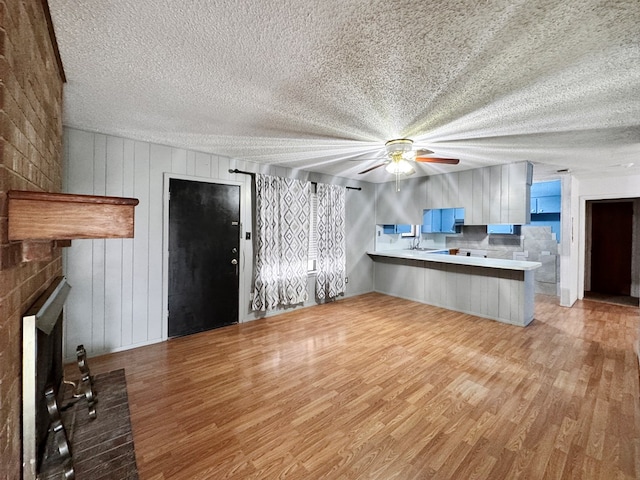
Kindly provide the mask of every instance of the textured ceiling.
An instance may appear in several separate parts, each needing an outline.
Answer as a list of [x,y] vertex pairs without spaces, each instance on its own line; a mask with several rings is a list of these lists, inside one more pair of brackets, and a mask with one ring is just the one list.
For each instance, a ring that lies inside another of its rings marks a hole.
[[430,174],[525,160],[533,161],[539,173],[568,168],[577,175],[640,172],[640,0],[447,0],[377,0],[244,0],[182,1],[160,0],[48,0],[66,74],[64,123],[68,126],[223,155],[239,159],[303,169],[375,182],[390,180],[383,168],[361,176],[356,173],[377,163],[386,140],[405,136],[440,156],[460,158],[459,166],[418,165],[418,174]]

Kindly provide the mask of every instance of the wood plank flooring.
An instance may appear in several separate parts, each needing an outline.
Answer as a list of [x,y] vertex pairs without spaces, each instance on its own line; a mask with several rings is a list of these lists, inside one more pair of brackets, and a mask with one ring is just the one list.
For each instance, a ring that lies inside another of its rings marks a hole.
[[556,297],[536,297],[536,320],[525,329],[400,299],[374,293],[247,323],[88,360],[94,373],[125,367],[136,453],[141,480],[180,479],[445,479],[640,479],[640,397],[637,348],[640,309],[581,301],[570,309],[558,307]]

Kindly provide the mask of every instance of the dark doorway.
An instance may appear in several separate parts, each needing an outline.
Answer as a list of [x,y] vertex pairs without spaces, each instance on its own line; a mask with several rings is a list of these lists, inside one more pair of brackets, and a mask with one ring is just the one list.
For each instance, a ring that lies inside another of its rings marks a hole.
[[592,226],[591,237],[591,291],[616,295],[631,295],[632,259],[633,203],[628,201],[617,201],[615,202],[591,202],[591,211]]
[[204,331],[238,322],[238,302],[239,296],[238,272],[240,221],[240,186],[174,179],[170,179],[169,222],[168,317],[168,337],[175,337]]

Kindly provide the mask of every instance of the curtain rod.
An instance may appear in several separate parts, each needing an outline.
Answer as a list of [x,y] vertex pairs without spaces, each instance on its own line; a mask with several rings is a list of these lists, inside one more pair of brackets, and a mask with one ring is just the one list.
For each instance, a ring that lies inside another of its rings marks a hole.
[[[244,171],[237,169],[229,169],[229,173],[244,174],[254,177],[256,173]],[[346,186],[345,188],[350,190],[354,190],[361,191],[361,187],[354,187]],[[313,183],[318,183],[316,182],[310,182]]]

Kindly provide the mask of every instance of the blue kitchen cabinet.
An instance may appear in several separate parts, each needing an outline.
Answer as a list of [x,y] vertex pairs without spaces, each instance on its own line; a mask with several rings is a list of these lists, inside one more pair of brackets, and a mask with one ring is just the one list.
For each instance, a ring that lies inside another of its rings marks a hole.
[[538,214],[561,213],[561,187],[560,180],[554,180],[556,181],[541,182],[532,184],[531,189],[531,214]]
[[450,233],[455,233],[455,209],[451,208],[442,209],[441,218],[441,232]]
[[438,233],[441,231],[442,219],[442,209],[428,209],[423,211],[423,221],[421,229],[421,233]]
[[530,190],[530,196],[533,198],[542,197],[557,196],[561,196],[561,189],[560,180],[556,180],[552,181],[533,183]]
[[442,209],[441,232],[446,233],[460,233],[460,227],[464,222],[464,208],[448,208],[446,209]]
[[[533,198],[531,200],[532,208],[531,213],[536,214],[561,213],[561,196],[549,196]],[[535,212],[533,207],[535,203]]]
[[460,225],[464,223],[464,217],[465,209],[463,208],[455,208],[449,210],[453,210],[453,216],[454,222],[458,225]]
[[384,225],[383,226],[383,233],[388,234],[393,234],[410,233],[411,231],[411,225],[407,224],[394,225],[392,224],[386,224]]
[[519,225],[509,224],[492,224],[487,226],[487,233],[490,234],[519,234]]
[[460,233],[460,227],[464,221],[464,208],[446,208],[444,209],[430,209],[424,210],[423,217],[422,233]]
[[559,179],[554,181],[534,183],[531,187],[531,225],[536,226],[549,226],[552,232],[556,234],[556,238],[559,243],[560,239],[560,226],[561,204],[561,183]]

